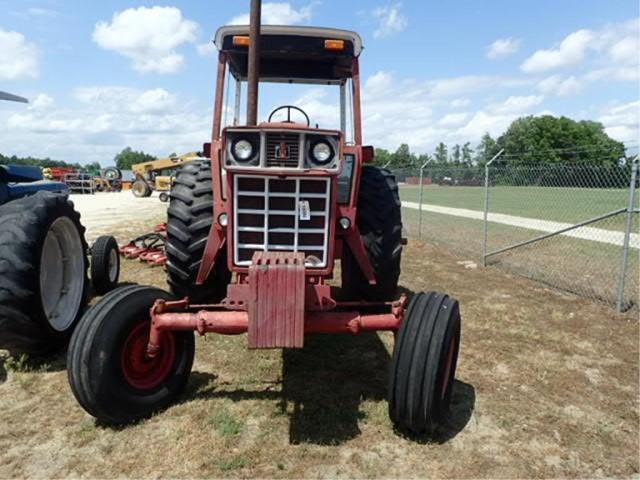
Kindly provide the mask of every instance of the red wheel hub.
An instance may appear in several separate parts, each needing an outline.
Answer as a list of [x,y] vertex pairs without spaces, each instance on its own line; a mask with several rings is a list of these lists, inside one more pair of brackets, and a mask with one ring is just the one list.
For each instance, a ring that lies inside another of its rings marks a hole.
[[139,324],[132,329],[123,346],[121,357],[121,365],[124,378],[132,387],[143,390],[153,389],[162,383],[169,375],[173,367],[176,356],[176,346],[175,337],[172,332],[162,332],[159,353],[153,358],[149,358],[147,354],[147,347],[149,339],[150,322],[146,321]]

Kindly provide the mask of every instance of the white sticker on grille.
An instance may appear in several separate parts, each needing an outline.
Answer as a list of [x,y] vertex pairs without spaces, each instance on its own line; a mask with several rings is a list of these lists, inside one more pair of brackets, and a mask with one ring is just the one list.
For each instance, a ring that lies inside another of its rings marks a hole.
[[311,219],[310,206],[309,201],[303,200],[302,199],[299,203],[298,207],[299,213],[299,219],[303,221],[308,221]]

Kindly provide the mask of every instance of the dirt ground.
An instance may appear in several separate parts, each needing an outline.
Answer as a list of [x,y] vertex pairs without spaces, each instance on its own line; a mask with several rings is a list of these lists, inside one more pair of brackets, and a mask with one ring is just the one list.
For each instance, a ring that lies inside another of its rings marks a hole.
[[[493,268],[482,269],[437,247],[412,241],[404,252],[401,282],[405,291],[442,290],[460,299],[463,318],[463,339],[450,419],[433,437],[407,438],[394,431],[387,416],[386,390],[387,368],[393,341],[391,334],[309,337],[303,350],[247,352],[245,337],[208,336],[197,340],[196,360],[187,391],[176,405],[148,420],[121,429],[97,424],[76,402],[68,388],[63,355],[32,363],[5,357],[0,363],[0,477],[273,477],[500,478],[635,477],[639,476],[639,322],[636,314],[620,316],[604,305],[557,292]],[[163,271],[126,260],[121,281],[165,286]],[[154,210],[146,220],[131,222],[118,233],[119,241],[149,228],[162,218]]]

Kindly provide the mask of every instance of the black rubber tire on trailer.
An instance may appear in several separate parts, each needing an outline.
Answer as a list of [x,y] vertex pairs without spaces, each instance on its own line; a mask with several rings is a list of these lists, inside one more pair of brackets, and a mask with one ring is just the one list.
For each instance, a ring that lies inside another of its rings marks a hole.
[[399,282],[402,247],[402,231],[401,208],[397,184],[393,175],[389,170],[367,165],[362,168],[357,208],[356,223],[375,274],[377,284],[372,286],[366,279],[353,255],[347,245],[343,250],[341,266],[343,296],[350,300],[386,301],[395,299]]
[[161,192],[159,195],[159,200],[164,203],[168,202],[170,199],[170,197],[168,193],[166,192]]
[[122,172],[119,168],[115,167],[106,167],[106,168],[102,170],[101,175],[104,179],[105,178],[110,181],[119,180],[123,179],[122,178]]
[[197,275],[203,256],[209,232],[214,220],[213,203],[213,191],[210,161],[192,162],[182,167],[177,174],[171,191],[168,212],[166,252],[167,260],[168,281],[172,292],[179,297],[188,296],[193,302],[218,302],[225,297],[231,274],[227,266],[226,249],[222,251],[217,259],[212,273],[203,285],[195,285]]
[[103,295],[117,287],[120,273],[120,258],[118,246],[116,239],[111,236],[100,236],[94,243],[91,249],[91,280],[95,293],[99,295]]
[[134,196],[141,198],[149,197],[152,193],[152,189],[150,187],[145,181],[141,180],[137,180],[132,183],[131,190]]
[[101,421],[112,424],[124,424],[146,417],[169,406],[184,390],[192,367],[195,349],[194,334],[190,331],[163,332],[160,351],[154,359],[146,358],[146,348],[150,326],[149,311],[156,299],[172,299],[170,294],[157,288],[142,286],[127,286],[116,289],[105,296],[82,317],[72,337],[67,355],[68,378],[73,394],[86,411]]
[[403,321],[396,339],[389,377],[388,396],[388,407],[391,420],[400,430],[416,434],[434,431],[434,427],[443,420],[449,409],[460,344],[461,324],[458,301],[444,294],[431,292],[416,294],[410,301]]
[[63,346],[69,338],[86,305],[87,299],[87,247],[84,237],[84,228],[80,222],[80,216],[66,196],[43,191],[28,197],[12,201],[0,207],[0,349],[6,349],[14,353],[24,353],[32,355],[42,355],[50,353]]

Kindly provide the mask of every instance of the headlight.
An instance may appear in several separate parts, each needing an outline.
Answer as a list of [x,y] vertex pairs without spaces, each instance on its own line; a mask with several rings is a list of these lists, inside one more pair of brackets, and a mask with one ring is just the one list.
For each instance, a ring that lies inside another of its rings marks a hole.
[[311,152],[311,159],[315,164],[323,166],[329,164],[333,158],[334,154],[333,147],[325,141],[321,140],[312,145]]
[[242,163],[246,162],[252,158],[254,153],[254,149],[252,143],[245,139],[239,139],[234,142],[231,149],[233,156],[235,160]]

